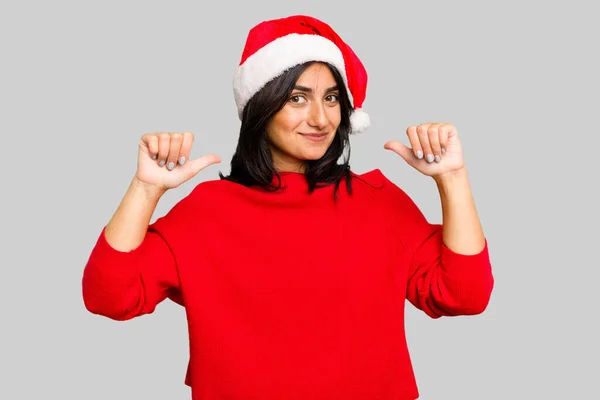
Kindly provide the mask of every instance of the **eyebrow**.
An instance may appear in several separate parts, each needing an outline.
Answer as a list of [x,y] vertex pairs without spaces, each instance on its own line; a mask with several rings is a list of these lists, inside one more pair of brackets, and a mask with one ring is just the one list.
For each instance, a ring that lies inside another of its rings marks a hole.
[[[303,91],[309,93],[313,93],[313,90],[310,88],[304,86],[298,85],[296,85],[293,89]],[[338,85],[336,85],[326,89],[326,93],[329,92],[340,89],[339,88]]]

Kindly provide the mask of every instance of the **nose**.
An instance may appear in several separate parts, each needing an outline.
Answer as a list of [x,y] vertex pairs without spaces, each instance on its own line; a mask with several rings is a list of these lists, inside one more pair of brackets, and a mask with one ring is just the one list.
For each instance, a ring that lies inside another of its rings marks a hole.
[[312,127],[319,129],[323,129],[327,126],[328,122],[328,116],[323,104],[319,102],[313,102],[310,107],[309,114],[307,119],[307,123]]

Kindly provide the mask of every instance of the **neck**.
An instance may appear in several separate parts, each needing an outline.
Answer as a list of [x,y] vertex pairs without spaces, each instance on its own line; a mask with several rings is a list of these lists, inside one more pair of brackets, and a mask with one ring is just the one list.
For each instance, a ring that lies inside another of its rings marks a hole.
[[277,172],[287,172],[300,173],[305,174],[306,166],[304,162],[284,154],[277,149],[272,147],[270,147],[274,167]]
[[300,163],[300,164],[289,165],[275,164],[275,170],[279,173],[287,172],[290,173],[299,173],[304,174],[306,170],[306,167],[304,163]]

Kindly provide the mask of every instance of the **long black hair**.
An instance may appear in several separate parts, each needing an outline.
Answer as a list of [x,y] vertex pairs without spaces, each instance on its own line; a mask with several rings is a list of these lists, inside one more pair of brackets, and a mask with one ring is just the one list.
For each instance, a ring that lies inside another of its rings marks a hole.
[[[281,189],[281,177],[274,167],[272,156],[268,144],[266,125],[275,114],[285,106],[300,76],[313,62],[309,62],[295,66],[288,70],[268,83],[250,99],[243,111],[239,137],[237,147],[231,161],[231,175],[225,176],[219,171],[220,178],[248,186],[258,185],[269,191],[275,191]],[[352,107],[340,72],[332,65],[325,63],[331,71],[339,89],[339,98],[341,114],[341,120],[333,140],[323,157],[317,160],[305,160],[305,179],[307,180],[309,193],[313,192],[316,188],[335,184],[334,199],[337,199],[337,191],[342,179],[346,178],[347,192],[352,193],[351,182],[351,171],[349,163],[350,151],[349,136],[351,132],[350,118]],[[349,149],[342,164],[337,164],[345,149]],[[279,181],[279,185],[273,185],[274,175]]]

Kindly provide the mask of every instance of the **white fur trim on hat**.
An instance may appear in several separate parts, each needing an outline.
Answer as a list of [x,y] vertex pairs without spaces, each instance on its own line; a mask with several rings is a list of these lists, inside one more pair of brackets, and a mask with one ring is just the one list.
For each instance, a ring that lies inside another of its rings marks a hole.
[[288,69],[296,65],[309,61],[315,61],[328,62],[337,68],[342,75],[350,101],[353,104],[352,94],[348,87],[344,60],[341,50],[331,40],[319,35],[294,33],[275,39],[247,58],[247,60],[237,68],[234,78],[233,86],[235,99],[240,119],[242,118],[243,110],[250,98],[266,85],[270,81],[280,75]]
[[350,117],[351,126],[352,130],[352,133],[361,133],[367,130],[370,126],[370,118],[368,114],[364,111],[359,108],[353,111]]

